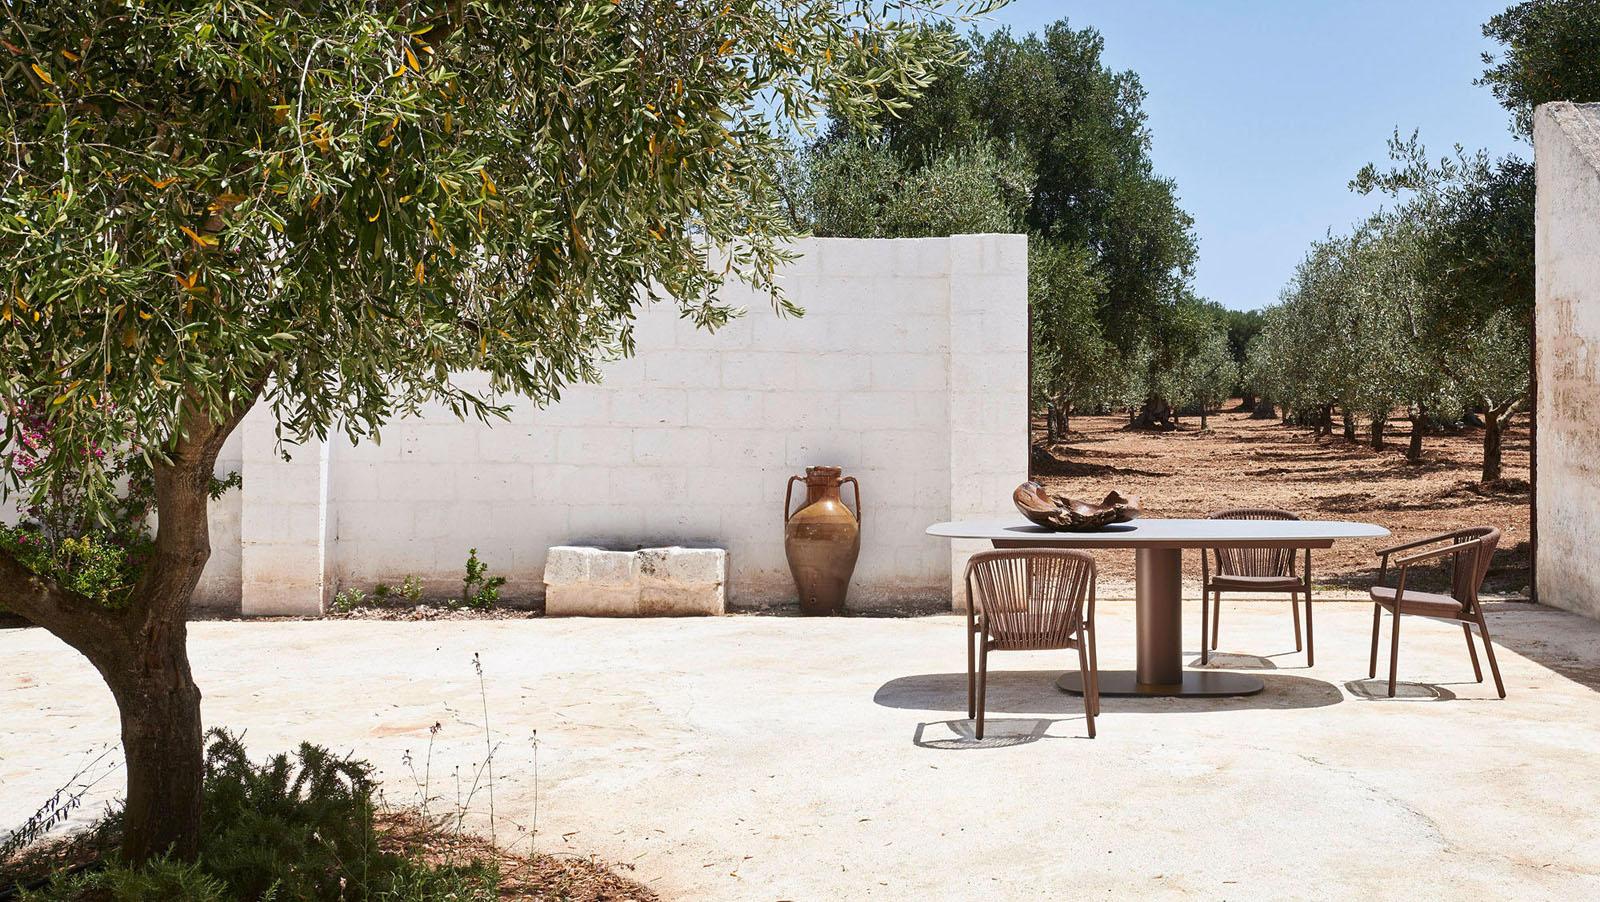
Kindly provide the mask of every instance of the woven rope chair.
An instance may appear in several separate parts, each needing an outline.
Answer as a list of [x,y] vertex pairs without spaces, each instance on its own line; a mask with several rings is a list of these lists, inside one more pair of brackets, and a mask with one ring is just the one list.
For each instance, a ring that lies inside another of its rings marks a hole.
[[[1296,575],[1298,552],[1291,548],[1213,548],[1210,555],[1202,554],[1203,566],[1201,636],[1201,664],[1208,664],[1211,650],[1216,649],[1220,624],[1221,596],[1223,591],[1272,592],[1287,591],[1290,595],[1296,651],[1306,651],[1308,666],[1314,665],[1314,648],[1312,637],[1310,549],[1304,550],[1304,576]],[[1270,508],[1234,508],[1208,514],[1210,519],[1291,521],[1301,519],[1291,512]],[[1305,637],[1302,641],[1298,599],[1303,593],[1306,604]],[[1210,569],[1214,557],[1215,573]]]
[[[1396,695],[1397,660],[1401,614],[1408,614],[1461,622],[1476,678],[1481,684],[1483,677],[1472,635],[1471,624],[1477,623],[1499,697],[1505,699],[1506,693],[1497,664],[1479,597],[1480,589],[1501,536],[1500,530],[1492,527],[1475,527],[1438,534],[1411,542],[1380,549],[1380,571],[1377,585],[1369,591],[1375,605],[1369,678],[1376,678],[1379,632],[1382,610],[1392,611],[1391,640],[1388,696]],[[1450,557],[1451,585],[1449,594],[1430,593],[1406,588],[1408,570],[1416,564]],[[1450,544],[1396,558],[1397,582],[1393,589],[1384,584],[1393,553],[1442,542]]]
[[988,652],[995,650],[1077,649],[1085,690],[1085,713],[1089,738],[1095,737],[1094,717],[1100,712],[1093,626],[1096,572],[1094,558],[1084,551],[1029,549],[981,552],[972,556],[965,571],[967,603],[969,717],[975,721],[975,738],[983,739]]

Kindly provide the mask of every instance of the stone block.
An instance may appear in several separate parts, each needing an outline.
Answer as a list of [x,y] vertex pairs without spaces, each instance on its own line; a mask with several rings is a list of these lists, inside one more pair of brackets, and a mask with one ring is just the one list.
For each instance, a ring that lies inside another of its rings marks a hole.
[[669,547],[642,549],[638,551],[614,551],[582,546],[559,546],[549,549],[545,564],[546,615],[551,616],[663,616],[718,615],[724,613],[727,558],[724,549]]
[[713,585],[688,587],[668,586],[641,586],[638,601],[637,612],[638,616],[715,616],[725,613],[725,585],[719,582]]
[[639,612],[639,594],[636,587],[623,588],[598,586],[581,583],[566,585],[551,585],[546,583],[545,610],[547,616],[597,616],[626,617],[637,616]]
[[686,584],[697,584],[722,583],[725,577],[726,553],[723,549],[669,547],[644,549],[636,553],[639,578],[644,581]]

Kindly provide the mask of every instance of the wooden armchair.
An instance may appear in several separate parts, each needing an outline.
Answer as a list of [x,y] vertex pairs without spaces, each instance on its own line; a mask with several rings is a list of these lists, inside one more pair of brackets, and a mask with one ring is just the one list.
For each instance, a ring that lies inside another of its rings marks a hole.
[[[1383,610],[1393,611],[1388,693],[1391,698],[1396,694],[1397,660],[1401,614],[1408,614],[1461,622],[1477,681],[1482,683],[1483,677],[1472,635],[1471,623],[1478,626],[1499,697],[1504,699],[1506,694],[1479,599],[1479,592],[1501,535],[1497,528],[1477,527],[1442,533],[1379,550],[1380,571],[1377,585],[1369,591],[1374,603],[1373,629],[1369,678],[1376,678],[1380,621]],[[1451,585],[1449,594],[1431,593],[1407,588],[1408,571],[1416,564],[1451,557]],[[1393,562],[1397,569],[1396,585],[1392,588],[1385,585],[1391,555],[1447,541],[1451,544],[1396,557]]]
[[988,652],[995,650],[1077,649],[1083,682],[1088,737],[1095,737],[1095,716],[1100,712],[1093,625],[1095,598],[1096,566],[1093,557],[1085,551],[1030,549],[980,552],[971,556],[965,572],[967,606],[969,717],[975,720],[975,738],[983,739]]

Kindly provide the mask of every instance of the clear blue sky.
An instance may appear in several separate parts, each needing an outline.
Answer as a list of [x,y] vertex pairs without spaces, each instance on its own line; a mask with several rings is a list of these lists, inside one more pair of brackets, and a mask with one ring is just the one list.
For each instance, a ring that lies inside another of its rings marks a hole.
[[1015,0],[980,26],[986,31],[1004,25],[1020,36],[1066,16],[1074,27],[1094,26],[1104,37],[1106,64],[1136,71],[1149,95],[1145,103],[1157,172],[1176,180],[1183,207],[1194,217],[1199,243],[1196,291],[1238,310],[1273,303],[1311,241],[1356,222],[1383,201],[1348,192],[1347,182],[1365,162],[1386,160],[1386,141],[1397,126],[1406,134],[1416,127],[1435,158],[1455,144],[1529,156],[1532,150],[1509,132],[1509,116],[1474,79],[1481,71],[1480,53],[1494,47],[1481,33],[1481,25],[1511,0]]

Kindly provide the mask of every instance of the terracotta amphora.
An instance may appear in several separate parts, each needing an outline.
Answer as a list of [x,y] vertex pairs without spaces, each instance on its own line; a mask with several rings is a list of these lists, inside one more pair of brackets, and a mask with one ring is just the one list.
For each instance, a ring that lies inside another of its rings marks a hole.
[[[808,615],[835,615],[843,612],[850,581],[860,550],[860,505],[859,484],[854,477],[842,478],[840,467],[817,466],[807,468],[805,476],[790,476],[785,501],[785,552],[795,581],[802,613]],[[806,486],[806,501],[798,511],[790,512],[793,484],[803,479]],[[853,514],[841,499],[841,485],[852,484],[856,510]]]

